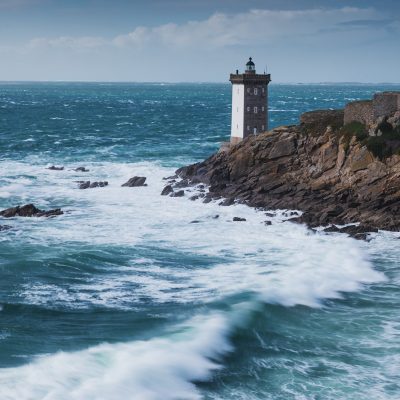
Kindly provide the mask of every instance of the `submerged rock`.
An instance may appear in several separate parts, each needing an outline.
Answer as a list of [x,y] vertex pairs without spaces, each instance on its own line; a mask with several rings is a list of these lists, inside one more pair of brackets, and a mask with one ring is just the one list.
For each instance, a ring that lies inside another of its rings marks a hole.
[[78,181],[79,185],[79,189],[85,189],[92,188],[103,187],[108,186],[108,181],[100,181],[96,182],[84,181]]
[[73,170],[76,172],[89,172],[89,170],[84,167],[78,167]]
[[62,166],[58,167],[53,165],[53,166],[48,167],[47,169],[49,170],[60,171],[64,170],[64,167]]
[[0,212],[0,216],[5,218],[9,218],[18,216],[23,217],[51,217],[64,214],[60,208],[56,209],[48,210],[47,211],[39,209],[32,204],[28,204],[23,206],[18,206],[6,209]]
[[233,221],[238,222],[248,221],[246,219],[246,218],[237,217],[233,217]]
[[362,240],[366,240],[368,236],[369,233],[374,233],[378,232],[378,229],[372,226],[365,225],[359,224],[361,225],[351,225],[343,227],[340,227],[333,225],[329,227],[324,229],[324,232],[333,232],[346,233],[350,236],[356,239]]
[[143,177],[135,176],[131,178],[128,181],[120,186],[124,187],[133,187],[148,186],[145,184],[146,178],[147,177]]

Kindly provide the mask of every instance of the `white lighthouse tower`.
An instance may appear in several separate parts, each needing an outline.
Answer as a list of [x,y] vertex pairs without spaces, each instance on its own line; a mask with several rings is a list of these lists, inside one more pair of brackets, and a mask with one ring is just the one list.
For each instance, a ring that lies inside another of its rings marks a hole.
[[237,69],[236,74],[230,74],[230,81],[232,84],[232,108],[231,131],[231,144],[235,144],[239,142],[249,135],[256,135],[264,131],[268,130],[268,85],[271,80],[269,74],[256,74],[255,65],[250,56],[245,72],[241,75]]

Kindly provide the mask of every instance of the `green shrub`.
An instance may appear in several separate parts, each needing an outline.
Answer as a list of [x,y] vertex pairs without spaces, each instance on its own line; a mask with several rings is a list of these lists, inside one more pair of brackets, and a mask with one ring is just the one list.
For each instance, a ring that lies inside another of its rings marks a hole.
[[365,125],[359,122],[355,121],[352,122],[347,124],[342,127],[339,132],[339,136],[344,138],[343,139],[343,143],[345,151],[347,151],[349,147],[352,137],[355,136],[358,141],[362,141],[368,137],[368,133]]
[[381,137],[373,136],[374,137],[369,137],[365,142],[367,148],[374,156],[380,158],[378,159],[383,159],[383,158],[388,156],[388,150],[384,139],[381,135]]

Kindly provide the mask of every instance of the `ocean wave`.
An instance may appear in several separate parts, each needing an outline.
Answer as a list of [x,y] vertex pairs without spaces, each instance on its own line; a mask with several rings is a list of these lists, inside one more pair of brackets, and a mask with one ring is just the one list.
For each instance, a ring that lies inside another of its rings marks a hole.
[[5,400],[36,400],[40,399],[55,400],[117,400],[121,399],[150,400],[197,399],[201,398],[193,382],[209,380],[211,372],[220,367],[215,360],[232,349],[229,341],[230,325],[225,315],[221,313],[203,317],[197,317],[177,327],[175,332],[167,336],[144,341],[119,344],[104,344],[81,351],[70,353],[63,352],[38,358],[30,364],[21,367],[0,369],[0,399]]

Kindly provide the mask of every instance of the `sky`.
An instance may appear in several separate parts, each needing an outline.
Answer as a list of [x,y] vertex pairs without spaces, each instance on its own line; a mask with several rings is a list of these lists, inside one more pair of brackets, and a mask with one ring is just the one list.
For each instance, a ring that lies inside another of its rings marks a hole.
[[228,82],[230,72],[243,69],[249,56],[253,57],[258,72],[269,71],[274,82],[284,83],[335,82],[400,82],[400,0],[140,0],[0,0],[0,81],[112,81],[157,82]]

